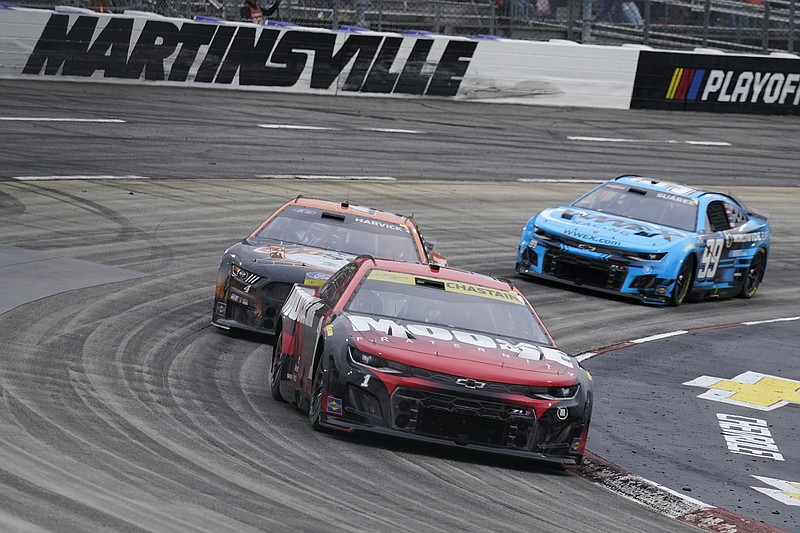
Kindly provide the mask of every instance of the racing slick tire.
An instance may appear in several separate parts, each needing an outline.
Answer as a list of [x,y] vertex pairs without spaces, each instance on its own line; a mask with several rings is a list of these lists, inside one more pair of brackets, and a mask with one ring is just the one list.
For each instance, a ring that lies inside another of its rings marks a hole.
[[270,368],[270,391],[273,398],[281,402],[287,401],[283,397],[280,391],[282,368],[283,370],[285,357],[281,351],[282,341],[282,332],[277,335],[273,349],[273,353]]
[[694,280],[695,264],[694,256],[690,255],[682,262],[671,294],[668,302],[670,306],[677,307],[683,303],[690,291]]
[[764,249],[760,248],[752,260],[746,272],[741,290],[737,297],[745,299],[752,298],[756,293],[762,279],[766,265],[766,253]]
[[325,432],[327,430],[320,422],[324,389],[323,385],[324,377],[322,358],[321,353],[314,374],[308,413],[309,421],[311,428],[315,431]]

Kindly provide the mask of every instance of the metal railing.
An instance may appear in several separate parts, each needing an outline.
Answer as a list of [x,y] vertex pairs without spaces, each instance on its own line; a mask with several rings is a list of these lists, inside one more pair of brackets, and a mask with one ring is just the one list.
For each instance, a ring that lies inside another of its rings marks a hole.
[[[800,51],[798,0],[284,0],[270,19],[299,25],[337,29],[363,28],[377,31],[431,33],[464,36],[493,36],[536,40],[556,38],[596,44],[639,44],[671,49],[716,48],[721,50],[749,52]],[[130,10],[148,11],[175,17],[211,17],[238,21],[240,1],[234,0],[18,0],[16,5],[42,8],[67,5],[111,12]]]

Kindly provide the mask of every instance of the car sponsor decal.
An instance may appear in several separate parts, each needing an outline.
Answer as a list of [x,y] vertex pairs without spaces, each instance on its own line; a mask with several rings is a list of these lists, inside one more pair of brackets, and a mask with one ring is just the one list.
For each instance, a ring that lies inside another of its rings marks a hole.
[[580,451],[582,443],[582,440],[579,438],[574,438],[569,448],[569,452],[572,453],[576,453]]
[[92,15],[51,14],[21,73],[29,75],[93,77],[100,70],[104,78],[197,83],[285,88],[289,87],[350,92],[442,96],[456,96],[477,46],[477,41],[454,39],[443,43],[434,39],[409,36],[352,33],[348,35],[313,30],[264,28],[249,24],[221,25],[164,19],[143,21],[130,17],[100,17]]
[[305,207],[292,207],[289,211],[299,214],[313,216],[317,215],[321,212],[316,209]]
[[559,350],[552,348],[524,342],[513,342],[499,338],[493,338],[487,335],[457,330],[426,324],[410,324],[402,325],[390,319],[376,319],[372,317],[348,314],[348,319],[354,332],[376,332],[382,334],[380,342],[388,342],[390,337],[404,339],[407,344],[426,343],[435,346],[437,342],[448,342],[455,348],[461,348],[462,344],[473,347],[480,351],[493,350],[499,350],[503,358],[509,359],[513,357],[529,361],[540,361],[553,362],[571,369],[576,367],[575,362],[568,356]]
[[800,381],[792,380],[750,371],[747,371],[729,380],[710,376],[702,376],[682,384],[686,385],[707,388],[707,392],[701,393],[698,397],[714,401],[726,403],[763,411],[770,411],[793,403],[800,404]]
[[331,414],[342,415],[343,413],[343,405],[342,400],[331,395],[326,396],[326,412]]
[[764,457],[779,461],[785,460],[771,434],[766,420],[755,418],[721,413],[717,413],[717,418],[728,449],[731,453],[759,457]]
[[[317,250],[302,248],[293,250],[280,248],[283,250],[283,258],[288,260],[300,262],[308,266],[316,268],[322,268],[334,272],[343,266],[356,256],[333,252],[325,252]],[[254,253],[271,255],[269,256],[273,257],[274,247],[258,247],[253,249]]]
[[281,309],[281,313],[286,319],[298,322],[308,326],[312,326],[315,313],[324,305],[322,301],[306,290],[295,286]]
[[576,225],[601,229],[608,232],[617,233],[621,235],[631,235],[635,234],[652,237],[659,236],[670,242],[675,238],[683,238],[687,235],[658,225],[653,225],[641,222],[603,214],[567,208],[551,208],[543,211],[540,216],[551,222],[562,224],[568,221]]
[[768,237],[768,232],[764,231],[758,231],[754,232],[741,234],[730,232],[725,232],[725,244],[726,248],[730,248],[736,243],[751,243],[765,241]]
[[227,305],[225,302],[219,301],[218,301],[215,306],[215,310],[216,314],[223,316],[226,314],[226,309]]
[[768,488],[752,486],[750,487],[780,502],[790,506],[800,506],[800,482],[794,482],[771,478],[753,475],[754,478],[774,488]]
[[328,273],[320,272],[306,272],[304,279],[304,284],[310,286],[321,286],[330,278],[332,274]]
[[373,269],[367,277],[372,280],[411,285],[415,285],[418,280],[425,280],[444,283],[445,291],[472,295],[490,299],[503,301],[520,305],[524,305],[522,297],[514,291],[509,291],[491,288],[483,286],[438,278],[434,278],[409,274]]

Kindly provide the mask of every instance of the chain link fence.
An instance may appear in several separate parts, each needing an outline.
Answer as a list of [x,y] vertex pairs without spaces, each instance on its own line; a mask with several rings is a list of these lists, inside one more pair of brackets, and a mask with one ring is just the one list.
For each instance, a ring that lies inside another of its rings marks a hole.
[[[721,50],[747,52],[800,51],[798,29],[800,18],[797,7],[799,0],[284,0],[270,20],[314,27],[350,29],[363,28],[378,31],[428,33],[464,36],[494,36],[521,39],[562,39],[595,44],[639,44],[671,49],[716,48]],[[16,5],[44,8],[65,5],[115,13],[130,10],[152,12],[175,17],[239,20],[239,0],[19,0]],[[261,0],[265,8],[270,0]]]

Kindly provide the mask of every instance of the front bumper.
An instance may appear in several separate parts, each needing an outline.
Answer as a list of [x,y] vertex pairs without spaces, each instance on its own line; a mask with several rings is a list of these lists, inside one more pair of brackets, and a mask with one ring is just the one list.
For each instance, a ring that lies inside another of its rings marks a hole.
[[598,254],[578,253],[569,249],[548,247],[540,244],[535,247],[521,246],[517,256],[516,271],[520,274],[547,279],[575,286],[636,299],[646,304],[663,305],[668,303],[674,283],[674,278],[661,271],[660,265],[629,261]]
[[229,277],[222,288],[216,291],[212,320],[213,325],[226,329],[234,328],[261,333],[274,334],[280,310],[295,282],[287,282],[262,279],[251,285],[245,284],[238,280]]
[[580,465],[592,410],[583,390],[574,399],[559,401],[535,400],[521,394],[508,392],[510,388],[525,386],[493,384],[486,387],[494,392],[471,391],[460,386],[450,386],[444,383],[444,375],[436,375],[436,381],[407,376],[387,375],[350,364],[346,371],[330,373],[340,378],[329,383],[320,419],[322,425],[348,432],[356,430],[463,448],[557,463],[567,467]]

